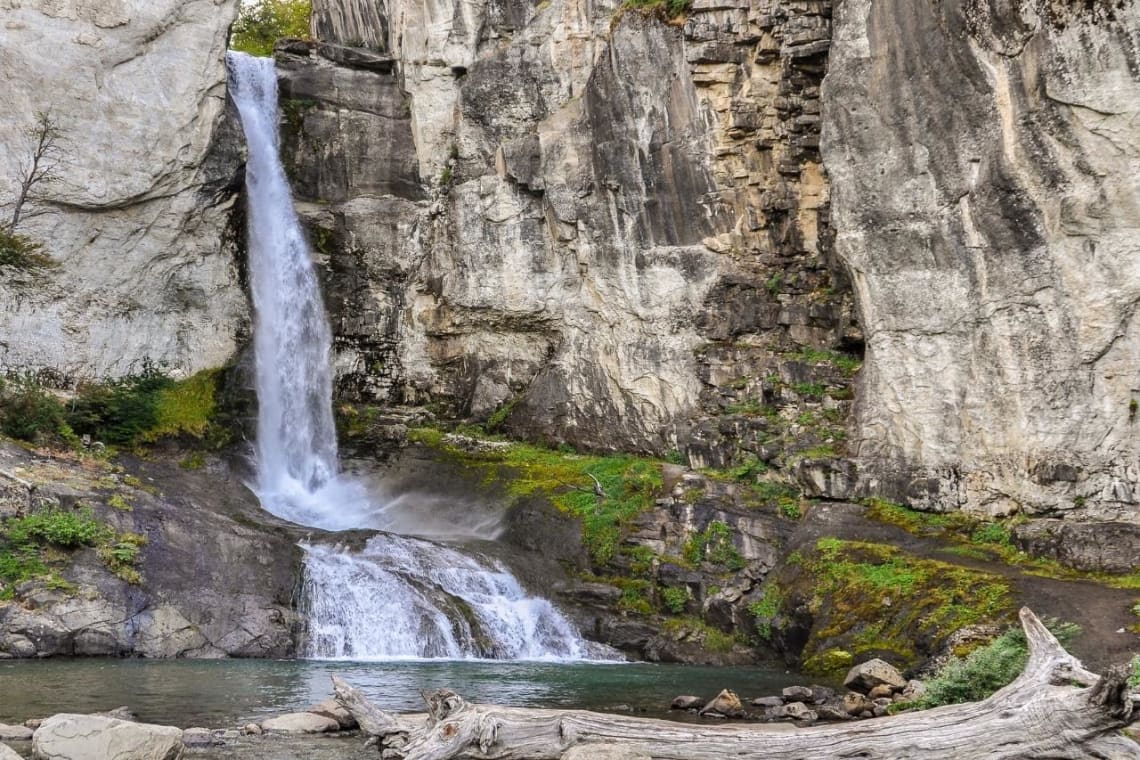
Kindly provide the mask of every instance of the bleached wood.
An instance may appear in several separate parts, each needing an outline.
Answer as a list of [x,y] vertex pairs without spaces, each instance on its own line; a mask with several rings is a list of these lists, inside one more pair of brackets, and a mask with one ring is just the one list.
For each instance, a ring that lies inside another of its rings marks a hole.
[[1135,697],[1127,688],[1124,669],[1110,669],[1103,678],[1089,671],[1061,645],[1030,610],[1023,608],[1020,614],[1031,652],[1025,670],[1014,682],[982,701],[852,723],[826,725],[802,729],[784,725],[732,725],[700,726],[575,710],[546,710],[470,704],[449,690],[436,691],[428,697],[428,716],[415,724],[372,707],[362,695],[337,678],[337,697],[358,719],[365,731],[380,737],[385,757],[406,760],[558,760],[569,748],[580,745],[620,745],[661,760],[792,760],[836,758],[875,760],[918,758],[925,760],[1067,760],[1140,759],[1140,747],[1117,732],[1129,722]]

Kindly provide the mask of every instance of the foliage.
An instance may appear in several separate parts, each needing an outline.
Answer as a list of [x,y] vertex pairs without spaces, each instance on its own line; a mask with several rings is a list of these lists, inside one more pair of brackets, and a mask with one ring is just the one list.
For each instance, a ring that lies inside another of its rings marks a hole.
[[811,364],[830,364],[849,376],[853,375],[862,367],[862,361],[856,356],[835,351],[818,349],[810,346],[806,346],[788,357],[797,360]]
[[441,431],[429,427],[409,431],[409,439],[442,450],[467,465],[485,468],[488,482],[502,481],[510,496],[517,498],[533,495],[544,495],[559,509],[582,520],[583,541],[595,563],[606,564],[614,557],[625,528],[635,516],[652,508],[656,496],[662,487],[661,461],[626,455],[599,456],[556,450],[529,444],[514,443],[468,450],[448,440]]
[[784,501],[779,503],[779,509],[781,514],[788,519],[797,520],[803,516],[803,510],[799,503],[791,501]]
[[272,55],[275,41],[285,38],[308,38],[311,0],[260,0],[255,3],[243,4],[231,31],[230,48],[265,58]]
[[33,443],[45,443],[54,439],[71,437],[71,429],[67,426],[64,407],[60,401],[31,377],[0,379],[0,434]]
[[822,399],[826,394],[826,387],[823,383],[803,382],[798,383],[794,383],[790,386],[797,394],[806,398],[817,399]]
[[881,499],[871,499],[866,502],[868,518],[897,526],[914,535],[941,539],[956,545],[945,551],[961,556],[999,562],[1016,567],[1027,574],[1060,579],[1083,579],[1118,588],[1140,588],[1140,572],[1117,574],[1087,572],[1068,567],[1053,559],[1029,556],[1014,544],[1009,526],[1017,521],[997,522],[986,522],[959,512],[944,514],[922,512]]
[[772,622],[778,615],[784,599],[783,595],[778,586],[769,584],[763,591],[763,595],[761,599],[750,604],[748,609],[755,619],[756,630],[761,639],[770,642],[772,635]]
[[62,548],[74,548],[85,545],[94,545],[101,535],[102,528],[88,507],[78,511],[52,510],[9,519],[4,525],[5,540],[14,545],[25,545],[36,542],[46,542]]
[[107,501],[108,506],[121,511],[132,511],[133,507],[127,499],[120,494],[112,494]]
[[679,614],[683,612],[690,598],[689,588],[685,587],[666,587],[661,592],[662,603],[667,610],[675,614]]
[[[954,657],[941,667],[934,677],[926,682],[927,693],[915,703],[916,707],[925,708],[976,701],[983,699],[1012,682],[1023,670],[1028,658],[1028,645],[1023,631],[1019,627],[1007,631],[986,645],[973,651],[964,658]],[[1071,639],[1081,630],[1078,625],[1048,621],[1049,628],[1062,643]]]
[[744,559],[733,543],[733,528],[723,521],[713,520],[703,531],[693,534],[686,543],[683,549],[683,556],[686,561],[694,565],[704,562],[725,567],[731,570],[741,570],[745,564]]
[[75,432],[110,444],[128,446],[141,442],[146,433],[158,424],[158,397],[161,392],[174,384],[156,365],[146,362],[141,372],[101,384],[86,384],[82,386],[69,411],[69,421]]
[[50,257],[43,253],[42,246],[26,236],[5,230],[0,228],[0,267],[7,267],[15,269],[35,271],[58,266]]
[[623,7],[629,9],[635,9],[663,13],[667,18],[672,19],[685,15],[689,10],[692,4],[692,0],[625,0]]
[[128,532],[111,538],[98,548],[98,556],[117,577],[129,583],[136,585],[142,583],[142,576],[135,566],[138,562],[141,548],[147,543],[146,537],[142,535]]
[[837,647],[858,655],[865,652],[889,652],[899,661],[914,662],[920,659],[914,644],[919,641],[930,653],[952,632],[968,625],[1003,619],[1011,613],[1008,581],[998,576],[905,553],[891,545],[822,537],[796,570],[793,579],[780,582],[786,593],[805,600],[816,621],[804,650],[805,669],[819,669],[818,655]]
[[706,649],[712,652],[722,653],[731,651],[737,642],[731,635],[713,627],[696,617],[687,616],[682,617],[666,619],[663,626],[664,630],[678,640],[683,638],[697,642]]
[[1130,662],[1130,674],[1128,680],[1129,687],[1140,687],[1140,655],[1135,655]]

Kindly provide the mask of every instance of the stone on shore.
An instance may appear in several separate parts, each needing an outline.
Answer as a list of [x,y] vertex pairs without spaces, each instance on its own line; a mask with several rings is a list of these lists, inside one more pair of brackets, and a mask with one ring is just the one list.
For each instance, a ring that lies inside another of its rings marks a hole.
[[261,722],[261,728],[268,732],[283,733],[308,734],[331,732],[339,730],[339,724],[335,719],[322,715],[306,712],[284,714]]
[[724,689],[718,695],[701,709],[699,714],[703,716],[716,717],[737,717],[743,714],[743,707],[739,698],[733,691]]
[[896,689],[901,690],[906,687],[907,681],[898,670],[885,661],[876,658],[857,665],[851,668],[844,680],[844,686],[855,691],[859,691],[865,694],[875,687],[884,684]]
[[782,695],[783,699],[786,703],[799,702],[811,702],[813,699],[813,693],[811,688],[800,686],[790,686],[782,690]]
[[95,715],[57,714],[45,720],[33,736],[33,755],[40,760],[121,760],[126,757],[132,760],[176,760],[183,755],[182,728],[139,723]]
[[191,748],[211,747],[214,743],[214,736],[210,729],[202,727],[192,727],[184,730],[182,740],[186,747]]
[[670,709],[679,710],[700,710],[704,705],[704,701],[701,697],[692,695],[682,695],[675,697],[670,706]]
[[0,760],[23,760],[23,758],[11,748],[4,744],[0,744]]
[[22,726],[0,724],[0,741],[22,741],[31,740],[33,733],[32,729]]
[[307,712],[330,718],[336,720],[341,730],[347,730],[356,728],[358,724],[352,714],[335,700],[330,698],[307,710]]

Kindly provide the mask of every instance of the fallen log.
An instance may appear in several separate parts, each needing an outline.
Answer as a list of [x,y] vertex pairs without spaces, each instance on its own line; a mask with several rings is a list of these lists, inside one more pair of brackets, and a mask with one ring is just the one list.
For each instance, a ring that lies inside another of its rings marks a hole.
[[961,760],[1082,760],[1140,760],[1140,746],[1118,732],[1132,720],[1133,705],[1140,699],[1127,685],[1127,671],[1122,667],[1110,668],[1102,677],[1090,672],[1064,648],[1031,611],[1024,607],[1019,614],[1029,645],[1028,665],[1015,681],[984,700],[858,722],[804,728],[770,725],[701,726],[575,710],[544,710],[472,704],[446,689],[426,695],[427,716],[397,716],[378,709],[348,684],[334,677],[337,698],[357,719],[364,731],[379,738],[383,758],[394,760],[559,760],[573,748],[575,757],[589,756],[583,749],[610,750],[617,746],[629,754],[659,760],[799,760],[806,757],[896,760],[906,758]]

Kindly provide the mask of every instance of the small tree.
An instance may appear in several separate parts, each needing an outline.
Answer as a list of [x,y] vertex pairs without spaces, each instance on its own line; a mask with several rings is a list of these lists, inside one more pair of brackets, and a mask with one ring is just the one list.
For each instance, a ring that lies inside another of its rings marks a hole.
[[36,197],[39,191],[60,179],[64,160],[63,133],[50,111],[40,111],[35,114],[33,125],[25,131],[31,146],[29,155],[20,161],[17,170],[15,199],[3,207],[11,206],[11,215],[6,221],[0,221],[0,266],[26,270],[37,270],[55,265],[52,259],[44,254],[39,243],[23,235],[17,234],[16,230],[21,221],[45,212],[28,207],[28,202]]
[[60,176],[64,151],[62,146],[63,134],[56,121],[49,111],[40,111],[35,114],[34,124],[26,132],[33,146],[30,157],[21,160],[18,169],[16,197],[12,203],[12,214],[6,225],[7,233],[14,233],[22,218],[33,216],[40,212],[26,210],[25,206],[38,190],[57,181]]
[[311,0],[256,0],[243,3],[231,32],[230,48],[258,56],[266,57],[272,55],[274,45],[277,40],[285,38],[308,38],[310,30]]

